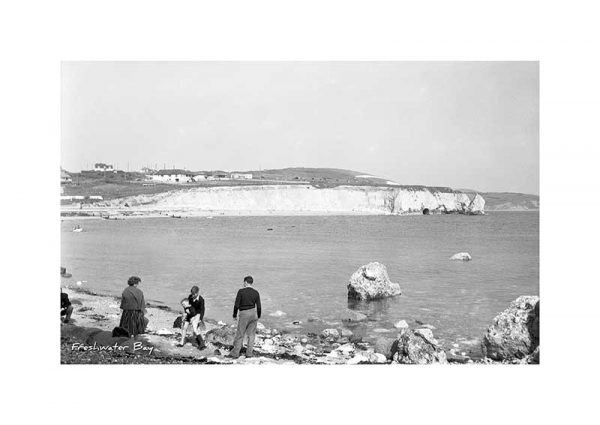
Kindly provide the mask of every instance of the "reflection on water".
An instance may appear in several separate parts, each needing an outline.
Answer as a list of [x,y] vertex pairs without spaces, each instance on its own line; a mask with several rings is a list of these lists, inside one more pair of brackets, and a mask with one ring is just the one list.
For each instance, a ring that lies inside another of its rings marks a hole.
[[[537,212],[499,212],[480,217],[455,216],[255,217],[227,217],[178,219],[160,218],[152,219],[63,221],[62,225],[62,263],[73,276],[71,281],[86,280],[89,288],[119,296],[131,274],[141,276],[145,297],[163,302],[175,308],[193,284],[197,284],[206,300],[207,317],[231,322],[233,301],[245,275],[253,275],[263,303],[263,321],[269,326],[288,327],[291,331],[340,326],[343,313],[347,308],[367,314],[369,321],[353,326],[352,331],[367,337],[375,336],[374,329],[395,331],[393,324],[404,319],[413,327],[423,323],[435,327],[434,334],[443,344],[476,340],[482,336],[493,317],[519,295],[538,295],[539,263],[539,216]],[[391,280],[400,284],[403,296],[365,303],[347,299],[347,281],[359,266],[377,260],[386,265]],[[449,261],[451,254],[468,251],[474,259],[469,262]],[[81,224],[85,231],[77,234],[71,231],[75,224]],[[286,312],[281,318],[268,315],[278,310]],[[307,322],[307,318],[318,318],[322,321]],[[301,321],[302,325],[292,325],[295,320]]]

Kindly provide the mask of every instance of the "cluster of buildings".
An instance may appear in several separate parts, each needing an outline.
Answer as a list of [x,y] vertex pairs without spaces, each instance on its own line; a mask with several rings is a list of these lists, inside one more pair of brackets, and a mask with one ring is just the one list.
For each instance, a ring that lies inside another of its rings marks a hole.
[[95,171],[102,172],[112,172],[116,173],[118,171],[114,169],[113,165],[109,164],[99,163],[95,163],[94,166],[93,170]]
[[202,172],[193,172],[181,169],[163,169],[147,174],[147,178],[156,182],[181,183],[189,183],[208,180],[250,180],[254,176],[250,173],[239,173],[235,172],[231,173],[221,172],[220,171],[208,173]]
[[[190,183],[209,180],[249,180],[253,179],[253,174],[249,173],[216,171],[210,172],[194,172],[183,169],[169,169],[155,170],[144,166],[141,171],[146,177],[146,181],[169,183]],[[98,172],[106,172],[117,173],[118,171],[111,164],[97,163],[94,166],[93,171]],[[65,184],[72,183],[72,179],[69,173],[61,168],[61,184]]]

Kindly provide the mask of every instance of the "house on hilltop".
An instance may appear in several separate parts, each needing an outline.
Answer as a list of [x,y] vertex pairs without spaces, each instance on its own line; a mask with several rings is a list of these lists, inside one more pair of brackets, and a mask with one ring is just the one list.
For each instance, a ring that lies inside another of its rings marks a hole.
[[97,163],[95,164],[94,165],[94,171],[105,172],[113,172],[115,171],[112,165],[111,164]]
[[65,170],[61,169],[61,184],[72,183],[72,178],[69,173],[68,174]]
[[250,173],[231,173],[231,178],[234,179],[252,179],[253,177],[254,176]]
[[178,169],[164,169],[158,171],[150,176],[152,180],[157,182],[178,183],[188,183],[194,180],[194,173],[186,170]]

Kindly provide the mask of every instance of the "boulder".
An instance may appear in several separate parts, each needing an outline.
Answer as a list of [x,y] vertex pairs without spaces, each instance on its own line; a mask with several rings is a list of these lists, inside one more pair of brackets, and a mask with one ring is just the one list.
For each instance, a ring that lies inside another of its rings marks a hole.
[[[483,338],[482,345],[482,351],[485,356],[497,361],[523,359],[534,353],[539,344],[539,296],[521,296],[511,303],[508,308],[496,316]],[[539,362],[539,350],[537,356]]]
[[475,196],[467,208],[467,214],[472,215],[481,215],[485,214],[484,211],[485,201],[484,199],[481,195],[477,194]]
[[401,329],[405,328],[409,328],[409,327],[408,323],[404,320],[400,320],[393,326],[396,328]]
[[362,354],[357,354],[345,362],[347,363],[345,364],[352,365],[364,363],[370,363],[369,357],[366,356]]
[[340,335],[337,329],[326,329],[321,332],[321,336],[324,338],[332,338],[336,339],[340,337]]
[[212,343],[216,345],[231,347],[233,346],[233,343],[237,329],[238,328],[234,325],[230,326],[225,326],[217,328],[211,330],[206,333],[205,338],[206,343]]
[[454,254],[454,255],[450,257],[450,261],[451,260],[470,261],[472,259],[471,255],[467,252],[459,252],[461,253]]
[[115,327],[112,331],[112,337],[124,337],[129,338],[130,336],[129,332],[128,330],[121,327]]
[[367,316],[364,314],[353,310],[347,309],[342,316],[341,320],[345,322],[362,322],[367,320]]
[[373,344],[375,352],[384,355],[386,359],[391,360],[393,356],[397,351],[397,340],[393,338],[389,337],[378,337]]
[[429,329],[415,329],[417,330],[404,329],[399,335],[394,348],[393,357],[395,362],[403,364],[430,364],[434,363],[447,364],[447,359],[446,354],[438,345],[437,341],[433,337],[433,332]]
[[362,300],[372,300],[401,295],[401,289],[399,284],[390,281],[385,265],[377,262],[372,262],[359,268],[351,277],[347,286],[348,290],[348,298]]
[[349,337],[353,336],[353,332],[350,330],[346,329],[342,329],[341,332],[341,336],[345,338],[351,338]]
[[379,364],[383,364],[387,363],[387,359],[386,358],[383,354],[377,353],[369,353],[368,357],[370,362],[372,363]]

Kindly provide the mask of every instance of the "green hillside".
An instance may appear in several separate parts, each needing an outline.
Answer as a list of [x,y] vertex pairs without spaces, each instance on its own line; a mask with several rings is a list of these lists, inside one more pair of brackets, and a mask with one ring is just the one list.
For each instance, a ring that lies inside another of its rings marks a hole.
[[[477,192],[486,200],[485,210],[490,211],[515,210],[539,210],[539,196],[537,195],[519,193],[505,192]],[[462,191],[469,194],[476,193],[476,191],[469,189],[459,189]]]

